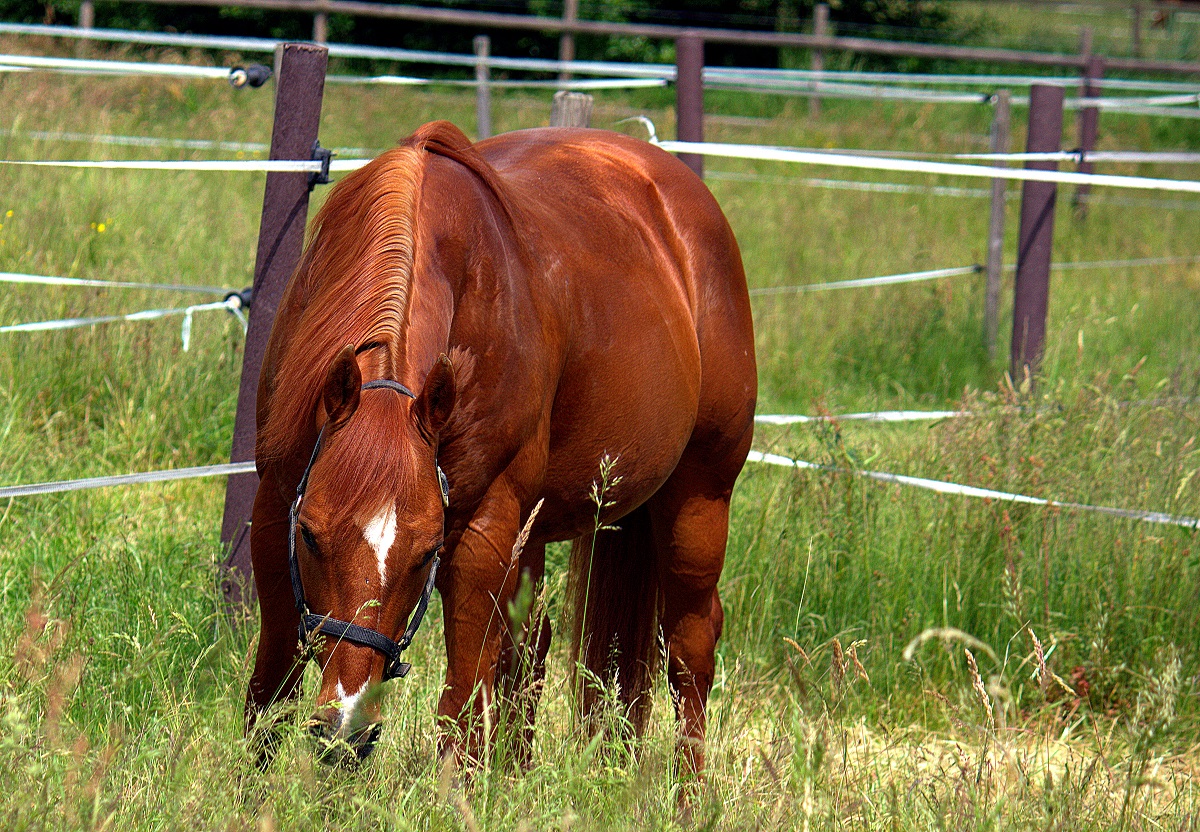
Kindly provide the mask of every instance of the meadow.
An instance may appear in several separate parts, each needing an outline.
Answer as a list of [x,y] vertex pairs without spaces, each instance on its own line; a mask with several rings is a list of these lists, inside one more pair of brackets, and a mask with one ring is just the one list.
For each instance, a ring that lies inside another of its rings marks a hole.
[[[571,724],[565,646],[553,648],[531,771],[493,765],[463,784],[436,766],[433,712],[444,669],[437,604],[411,651],[414,673],[385,691],[383,741],[359,772],[324,769],[297,728],[270,769],[257,771],[242,739],[241,707],[256,631],[225,618],[216,586],[224,481],[200,480],[12,500],[0,507],[0,825],[7,829],[881,829],[1186,829],[1199,819],[1200,554],[1194,530],[1079,512],[933,494],[840,474],[748,465],[739,484],[721,594],[728,616],[710,708],[708,774],[685,824],[671,765],[674,723],[663,683],[650,729],[635,755],[604,734],[582,738]],[[1055,272],[1045,362],[1036,386],[1006,376],[1011,274],[1005,283],[999,356],[990,360],[982,342],[983,276],[847,291],[755,296],[761,413],[835,414],[887,408],[964,409],[970,417],[889,426],[843,420],[757,430],[756,448],[846,469],[892,471],[1068,501],[1200,516],[1198,264],[1179,263]],[[227,461],[241,363],[242,327],[224,312],[197,313],[185,353],[177,319],[0,337],[0,485]],[[107,172],[0,167],[0,271],[241,288],[251,280],[263,174]],[[736,229],[753,289],[983,263],[989,202],[975,182],[708,159],[707,181]],[[207,158],[206,154],[38,138],[45,131],[267,142],[271,129],[270,89],[233,91],[221,82],[1,74],[0,158]],[[986,150],[990,110],[979,106],[827,101],[815,119],[803,99],[714,92],[706,97],[708,139],[798,146],[953,152]],[[1057,262],[1196,256],[1200,199],[1105,190],[1080,214],[1061,190],[1054,251]],[[328,85],[320,140],[327,147],[384,149],[434,117],[473,130],[473,99],[469,91]],[[195,298],[167,292],[9,286],[0,295],[0,324],[186,304]],[[1200,122],[1104,114],[1100,149],[1198,149]],[[643,135],[631,116],[648,115],[664,138],[674,134],[670,91],[597,92],[593,125]],[[494,92],[497,131],[547,123],[549,92]],[[556,547],[544,594],[554,615],[564,589],[566,549]],[[966,189],[949,193],[849,190],[846,180]],[[1102,170],[1195,179],[1195,167],[1109,165]],[[1010,190],[1006,261],[1015,262],[1016,185]],[[0,51],[50,52],[50,42],[0,40]],[[163,54],[159,58],[228,64],[232,56]],[[1012,146],[1022,147],[1023,113],[1017,111]]]

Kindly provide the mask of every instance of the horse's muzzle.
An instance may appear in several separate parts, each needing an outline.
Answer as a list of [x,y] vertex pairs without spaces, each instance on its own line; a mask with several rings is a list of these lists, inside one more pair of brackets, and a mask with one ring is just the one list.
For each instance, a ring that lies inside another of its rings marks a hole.
[[356,768],[373,750],[381,732],[381,724],[376,722],[347,727],[342,712],[325,709],[313,715],[308,724],[310,735],[313,739],[319,760],[326,765],[343,768]]

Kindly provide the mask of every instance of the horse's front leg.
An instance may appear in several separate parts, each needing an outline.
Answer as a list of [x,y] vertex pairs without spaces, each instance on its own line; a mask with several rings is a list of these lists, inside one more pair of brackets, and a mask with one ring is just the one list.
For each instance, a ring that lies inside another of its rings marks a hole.
[[443,601],[444,629],[448,660],[446,684],[439,702],[439,753],[457,763],[476,764],[485,760],[496,729],[496,679],[503,635],[507,626],[508,604],[516,589],[519,570],[513,551],[520,520],[520,502],[506,489],[494,485],[462,534],[436,581]]
[[261,618],[261,626],[254,667],[248,687],[245,708],[246,730],[252,741],[260,766],[270,762],[277,744],[276,732],[271,719],[263,720],[270,706],[295,699],[302,672],[298,640],[298,614],[295,608],[288,563],[288,505],[274,471],[265,471],[254,502],[251,530],[251,556]]

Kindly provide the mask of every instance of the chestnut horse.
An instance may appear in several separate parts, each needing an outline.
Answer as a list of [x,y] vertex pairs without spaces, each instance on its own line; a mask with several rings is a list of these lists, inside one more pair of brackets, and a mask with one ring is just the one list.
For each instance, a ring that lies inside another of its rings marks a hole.
[[[751,444],[757,383],[751,315],[738,245],[721,210],[701,181],[681,161],[643,141],[599,130],[552,128],[511,132],[474,145],[448,122],[434,122],[337,184],[318,215],[305,252],[280,304],[264,362],[259,392],[257,463],[261,480],[252,515],[252,555],[262,628],[246,706],[250,727],[271,703],[296,696],[305,656],[297,639],[298,624],[323,672],[312,729],[334,760],[366,756],[376,736],[380,709],[367,688],[408,670],[400,660],[435,585],[442,599],[448,669],[438,707],[441,753],[478,760],[490,740],[496,698],[539,687],[551,633],[547,619],[512,623],[508,611],[522,573],[541,582],[547,542],[573,539],[574,657],[598,678],[615,684],[632,727],[640,733],[647,719],[661,627],[668,678],[680,724],[679,751],[685,769],[702,770],[705,711],[724,614],[716,590],[725,557],[731,491]],[[527,697],[516,721],[526,744],[532,731],[533,697]],[[514,543],[536,503],[545,501],[517,558]],[[606,456],[611,466],[599,516],[593,494]],[[592,716],[598,695],[590,684],[581,696],[582,716]],[[529,661],[521,661],[514,644],[526,644]]]

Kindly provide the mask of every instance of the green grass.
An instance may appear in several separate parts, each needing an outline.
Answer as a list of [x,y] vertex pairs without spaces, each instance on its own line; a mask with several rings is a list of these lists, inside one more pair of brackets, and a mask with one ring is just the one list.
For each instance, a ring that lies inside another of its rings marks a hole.
[[[693,802],[693,825],[708,828],[1180,829],[1197,816],[1200,563],[1194,532],[1095,515],[935,495],[855,477],[750,466],[738,486],[722,595],[728,615],[711,705],[708,780]],[[483,769],[465,786],[436,767],[433,713],[444,666],[436,607],[413,649],[414,673],[386,691],[384,740],[359,773],[322,769],[299,731],[287,735],[278,762],[264,774],[252,768],[241,738],[241,707],[255,632],[226,623],[216,588],[223,482],[195,481],[9,501],[0,508],[0,824],[9,829],[363,829],[603,829],[681,826],[670,762],[674,728],[662,683],[649,735],[636,758],[606,740],[580,739],[571,724],[563,644],[555,646],[531,772]],[[909,286],[755,298],[762,412],[842,412],[883,407],[964,407],[972,418],[902,426],[843,423],[758,430],[757,448],[842,467],[894,471],[1070,501],[1200,515],[1195,397],[1200,378],[1195,265],[1055,273],[1044,375],[1035,393],[1007,381],[1006,326],[995,361],[982,346],[983,280],[969,276]],[[219,462],[227,459],[241,360],[242,330],[223,312],[197,315],[190,352],[182,352],[177,319],[58,333],[4,335],[0,341],[0,483],[14,483]],[[239,287],[250,281],[263,182],[262,175],[89,172],[0,168],[0,270]],[[710,183],[740,239],[752,287],[779,286],[982,262],[986,238],[987,199],[820,189],[803,178],[932,184],[924,178],[709,159]],[[29,75],[0,75],[9,135],[0,136],[2,158],[146,157],[149,151],[28,140],[23,131],[56,130],[266,141],[270,130],[270,91],[232,91],[218,84]],[[829,101],[816,121],[800,99],[710,94],[711,140],[875,149],[959,151],[984,147],[990,113],[981,108]],[[1068,188],[1061,196],[1054,251],[1060,261],[1196,254],[1200,201],[1104,192],[1084,220],[1071,211]],[[322,144],[384,148],[433,117],[473,125],[473,101],[467,93],[328,87]],[[187,304],[195,299],[168,293],[8,287],[0,295],[0,323]],[[1102,148],[1196,148],[1196,125],[1104,114]],[[618,120],[644,112],[665,138],[674,134],[669,92],[598,93],[595,125],[637,131]],[[497,130],[545,123],[547,96],[496,93]],[[555,547],[547,594],[554,614],[564,589],[565,548]],[[1194,169],[1127,167],[1115,170],[1194,179]],[[1007,260],[1013,262],[1018,203],[1009,203]],[[1038,667],[1033,634],[1045,647],[1045,672]]]

